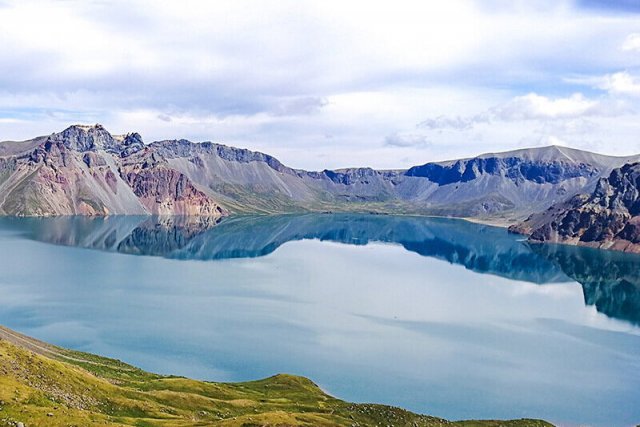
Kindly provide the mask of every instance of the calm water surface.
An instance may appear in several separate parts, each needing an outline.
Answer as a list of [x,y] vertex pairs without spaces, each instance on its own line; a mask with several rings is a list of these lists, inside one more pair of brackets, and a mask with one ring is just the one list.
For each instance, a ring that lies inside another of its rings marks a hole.
[[451,419],[541,417],[561,425],[626,426],[640,424],[640,257],[588,249],[547,245],[530,245],[500,229],[453,220],[365,215],[307,215],[297,216],[231,218],[216,225],[203,219],[120,217],[104,218],[0,219],[0,324],[54,344],[121,359],[151,371],[219,381],[251,380],[282,372],[308,376],[330,393],[347,400],[385,403]]

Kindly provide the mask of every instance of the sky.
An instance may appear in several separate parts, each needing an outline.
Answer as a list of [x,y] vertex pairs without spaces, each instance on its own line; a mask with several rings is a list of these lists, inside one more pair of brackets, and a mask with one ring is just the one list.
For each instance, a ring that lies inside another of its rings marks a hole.
[[640,3],[634,0],[442,1],[225,0],[209,1],[74,1],[0,0],[0,140],[22,140],[62,130],[72,124],[101,124],[114,134],[138,131],[146,142],[177,138],[216,142],[271,153],[289,166],[316,170],[355,166],[395,168],[498,151],[555,144],[615,155],[640,154]]

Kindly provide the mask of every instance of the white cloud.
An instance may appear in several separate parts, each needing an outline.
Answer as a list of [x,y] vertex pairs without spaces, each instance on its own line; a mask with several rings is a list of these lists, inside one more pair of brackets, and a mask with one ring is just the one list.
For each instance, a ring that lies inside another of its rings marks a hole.
[[552,98],[534,93],[530,93],[526,95],[516,97],[507,103],[503,105],[493,108],[490,112],[491,116],[497,119],[510,121],[519,120],[551,119],[564,118],[572,118],[590,115],[607,113],[607,111],[602,109],[599,101],[585,98],[581,93],[576,93],[568,97]]
[[617,72],[619,73],[610,74],[603,77],[600,82],[599,87],[612,93],[617,94],[636,96],[640,96],[640,78],[633,76],[627,72]]
[[[635,98],[638,82],[631,74],[616,75],[615,70],[640,70],[640,55],[631,54],[638,38],[637,16],[620,13],[603,19],[598,11],[582,10],[571,0],[535,2],[483,2],[474,0],[370,2],[267,0],[260,2],[237,0],[170,2],[139,0],[39,2],[34,0],[6,1],[0,12],[0,139],[22,139],[62,129],[72,122],[101,122],[116,133],[137,130],[148,140],[182,137],[198,140],[215,140],[273,153],[292,166],[311,168],[337,167],[359,163],[380,167],[407,166],[406,161],[417,164],[432,156],[469,155],[496,147],[515,148],[546,121],[563,121],[619,115],[638,107]],[[595,75],[611,70],[609,78],[588,84],[607,91],[607,96],[574,94],[566,75]],[[609,138],[619,144],[627,143],[630,133],[619,136],[614,123]],[[447,129],[459,129],[457,136],[448,135]]]
[[640,77],[632,74],[627,71],[621,71],[597,76],[583,76],[566,78],[565,81],[572,84],[585,85],[597,89],[606,91],[614,96],[632,96],[630,97],[640,96]]
[[450,117],[442,115],[419,122],[418,127],[433,130],[450,129],[460,131],[471,130],[475,125],[505,122],[513,122],[534,120],[544,122],[600,116],[617,116],[632,113],[630,109],[624,102],[605,99],[590,99],[579,93],[575,93],[567,97],[552,98],[534,93],[515,97],[504,103],[492,107],[483,112],[468,116],[460,116]]
[[640,52],[640,33],[632,33],[627,36],[620,48],[624,51],[629,51]]
[[[561,145],[612,154],[627,155],[640,152],[640,143],[634,134],[640,127],[636,114],[630,103],[607,95],[590,98],[578,92],[565,97],[549,97],[534,93],[529,93],[509,100],[468,116],[440,116],[422,121],[418,126],[429,140],[458,144],[460,140],[467,142],[466,147],[478,147],[470,154],[476,154],[489,151],[502,151],[522,147]],[[459,152],[458,148],[450,152]]]
[[393,133],[393,134],[386,136],[384,142],[385,146],[398,147],[423,147],[429,145],[430,143],[426,136],[424,135],[413,133]]
[[475,124],[488,121],[488,117],[484,115],[480,115],[469,117],[463,117],[457,116],[453,117],[449,117],[442,115],[440,115],[434,118],[427,118],[418,124],[419,127],[435,130],[445,129],[466,130],[471,129]]
[[327,105],[328,101],[326,98],[320,97],[294,97],[280,100],[269,113],[278,116],[287,116],[306,115],[318,113],[321,109]]

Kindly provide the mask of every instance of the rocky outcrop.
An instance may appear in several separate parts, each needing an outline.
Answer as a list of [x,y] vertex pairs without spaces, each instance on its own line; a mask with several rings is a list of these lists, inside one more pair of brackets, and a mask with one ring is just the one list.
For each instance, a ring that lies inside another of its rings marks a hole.
[[122,157],[127,157],[140,151],[144,149],[144,144],[142,138],[139,133],[130,133],[123,136],[115,137],[120,142],[110,151],[113,153]]
[[511,231],[529,235],[531,241],[544,242],[565,243],[640,253],[640,162],[626,165],[613,171],[608,178],[603,178],[599,180],[595,189],[590,195],[579,195],[562,204],[553,206],[543,213],[534,214],[521,224],[511,227]]
[[147,168],[137,166],[122,173],[123,178],[150,213],[157,215],[181,215],[212,216],[219,217],[225,214],[224,210],[207,196],[204,192],[197,189],[185,175],[175,170],[162,166]]
[[406,175],[410,176],[423,177],[440,185],[472,181],[483,175],[500,176],[516,182],[530,181],[539,184],[549,183],[556,184],[574,178],[591,178],[599,174],[596,166],[566,159],[555,160],[546,162],[542,161],[529,160],[522,157],[488,157],[463,160],[459,160],[453,163],[443,165],[434,163],[413,167],[408,170]]
[[146,148],[139,134],[133,133],[121,136],[113,136],[100,125],[90,126],[74,126],[45,138],[39,138],[36,145],[24,144],[32,149],[20,153],[13,143],[11,156],[0,157],[0,213],[7,215],[34,216],[136,214],[201,215],[218,217],[227,214],[214,199],[195,187],[185,175],[171,168],[158,156],[142,155]]
[[131,133],[124,135],[120,135],[112,136],[100,123],[93,126],[74,125],[59,133],[55,133],[48,137],[46,142],[56,144],[61,144],[67,148],[77,152],[83,152],[103,150],[109,153],[125,157],[141,150],[145,147],[141,137],[138,133]]
[[109,132],[102,126],[98,124],[94,126],[79,126],[81,125],[72,126],[59,133],[55,133],[47,139],[47,143],[52,144],[59,144],[78,152],[83,152],[100,149],[108,150],[112,150],[116,147],[116,142]]
[[193,157],[199,155],[214,155],[224,160],[241,163],[260,162],[267,164],[269,167],[279,172],[284,172],[296,175],[296,171],[283,165],[278,159],[266,154],[209,142],[196,143],[183,139],[180,140],[168,140],[151,143],[151,146],[156,152],[168,158],[176,158]]

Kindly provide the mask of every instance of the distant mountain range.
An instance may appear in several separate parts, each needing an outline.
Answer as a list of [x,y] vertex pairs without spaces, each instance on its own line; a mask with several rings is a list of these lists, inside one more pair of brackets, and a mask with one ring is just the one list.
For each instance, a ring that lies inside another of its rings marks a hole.
[[[403,170],[376,170],[368,168],[310,171],[290,168],[270,155],[208,142],[195,143],[185,140],[165,140],[145,144],[139,134],[113,135],[100,125],[88,126],[74,125],[61,132],[20,142],[0,142],[0,214],[21,216],[94,215],[195,215],[216,218],[235,213],[275,213],[343,211],[453,216],[510,224],[526,221],[512,227],[512,231],[531,234],[533,240],[555,241],[632,250],[640,240],[635,218],[640,211],[638,199],[638,166],[629,166],[640,161],[640,156],[614,157],[555,146],[488,154],[466,159],[428,163]],[[626,238],[629,244],[616,244]]]

